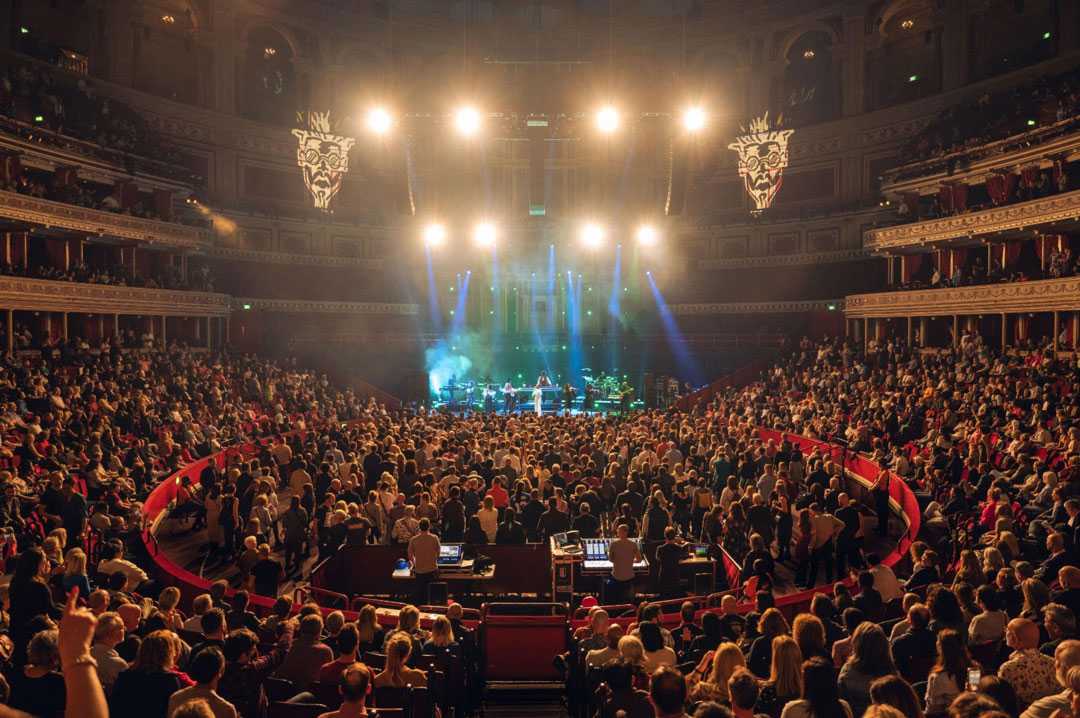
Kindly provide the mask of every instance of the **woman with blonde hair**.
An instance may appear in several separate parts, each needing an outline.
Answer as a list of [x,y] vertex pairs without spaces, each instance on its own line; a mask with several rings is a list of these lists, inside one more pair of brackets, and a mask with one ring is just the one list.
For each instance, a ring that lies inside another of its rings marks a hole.
[[729,680],[737,668],[746,667],[746,662],[742,652],[736,644],[730,642],[726,642],[721,644],[713,654],[711,669],[707,677],[696,684],[691,691],[688,699],[690,703],[708,701],[714,701],[730,707],[730,696],[728,688]]
[[391,634],[386,644],[386,662],[384,670],[376,675],[374,683],[376,688],[385,687],[426,687],[426,674],[422,671],[410,668],[406,666],[412,653],[412,639],[406,634],[400,631]]
[[378,652],[382,650],[385,637],[385,631],[378,623],[375,607],[366,603],[360,610],[356,621],[359,637],[358,656],[362,658],[365,652]]
[[761,686],[757,702],[753,709],[756,714],[766,714],[774,718],[779,718],[781,711],[788,702],[802,698],[802,672],[803,654],[795,638],[784,635],[773,638],[770,676]]
[[62,585],[66,595],[74,586],[79,588],[79,597],[84,598],[88,597],[91,591],[91,587],[86,570],[87,557],[83,549],[75,547],[69,550],[64,558],[64,571],[62,579]]
[[163,619],[167,628],[173,631],[179,631],[182,627],[185,619],[181,612],[177,608],[181,598],[181,592],[177,587],[171,586],[162,590],[159,595],[158,602],[159,614]]
[[1006,564],[1000,551],[995,547],[990,546],[982,551],[982,569],[985,576],[994,578],[1001,569],[1006,568]]
[[451,623],[446,616],[440,615],[434,619],[430,636],[423,646],[423,653],[428,654],[433,654],[439,651],[447,651],[456,649],[458,645],[455,639]]

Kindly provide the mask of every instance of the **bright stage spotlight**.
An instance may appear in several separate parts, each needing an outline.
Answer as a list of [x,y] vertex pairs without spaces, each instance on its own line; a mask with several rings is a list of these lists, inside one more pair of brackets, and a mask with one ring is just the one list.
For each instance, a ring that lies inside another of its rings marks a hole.
[[445,242],[446,238],[446,231],[443,225],[436,223],[431,223],[425,229],[423,235],[424,242],[427,247],[433,248],[442,246]]
[[474,234],[474,240],[477,245],[483,248],[492,248],[496,245],[497,234],[495,226],[490,222],[482,222],[476,226]]
[[482,119],[480,113],[475,107],[469,106],[462,106],[455,111],[454,122],[456,128],[459,133],[465,136],[470,136],[474,135],[479,131]]
[[589,222],[582,228],[581,237],[581,243],[588,249],[596,249],[603,245],[605,234],[604,228],[598,224]]
[[620,122],[620,116],[618,110],[614,107],[609,105],[600,109],[596,116],[596,124],[598,129],[603,133],[608,134],[612,133],[618,129]]
[[366,126],[372,132],[379,135],[383,135],[389,132],[393,124],[393,119],[389,112],[384,108],[380,107],[375,107],[368,111],[366,119]]
[[691,106],[684,111],[682,120],[684,127],[688,132],[695,133],[700,131],[704,128],[707,121],[707,116],[705,110],[699,106]]
[[654,246],[659,240],[659,232],[654,226],[646,224],[639,227],[636,233],[636,238],[639,245],[646,246]]

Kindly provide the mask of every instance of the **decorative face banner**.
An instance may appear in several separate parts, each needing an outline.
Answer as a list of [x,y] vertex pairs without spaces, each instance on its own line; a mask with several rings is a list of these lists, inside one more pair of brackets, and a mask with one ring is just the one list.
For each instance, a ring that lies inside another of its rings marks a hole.
[[738,172],[744,181],[746,190],[755,203],[755,212],[761,212],[770,206],[781,186],[783,171],[789,163],[788,142],[794,130],[770,129],[767,111],[764,116],[752,120],[748,128],[742,128],[744,133],[727,146],[739,154]]
[[331,134],[329,113],[309,112],[308,117],[308,129],[295,129],[291,132],[298,140],[297,163],[303,170],[305,184],[312,196],[316,208],[329,213],[331,202],[340,189],[344,175],[348,172],[349,151],[355,142],[355,138]]

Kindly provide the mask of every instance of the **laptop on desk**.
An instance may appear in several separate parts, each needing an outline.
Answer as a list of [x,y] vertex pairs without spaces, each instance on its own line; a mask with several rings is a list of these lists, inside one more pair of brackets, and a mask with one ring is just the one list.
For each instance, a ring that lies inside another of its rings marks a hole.
[[441,544],[440,551],[437,560],[437,566],[441,569],[451,569],[460,567],[463,560],[463,544]]

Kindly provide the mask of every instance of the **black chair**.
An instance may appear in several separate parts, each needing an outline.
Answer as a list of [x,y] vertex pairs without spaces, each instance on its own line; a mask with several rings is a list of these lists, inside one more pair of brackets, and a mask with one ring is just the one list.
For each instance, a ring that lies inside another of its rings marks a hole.
[[335,684],[315,682],[308,686],[307,690],[312,693],[315,697],[316,702],[327,705],[330,710],[335,710],[339,708],[342,702],[342,699],[339,686]]
[[362,659],[363,663],[373,670],[381,670],[385,668],[386,662],[386,658],[385,654],[373,652],[364,652]]
[[271,702],[280,701],[285,701],[293,697],[298,692],[294,684],[289,680],[271,676],[266,678],[263,684],[268,697]]
[[293,704],[278,701],[271,704],[269,712],[269,718],[316,718],[323,713],[327,712],[327,706],[319,703],[299,703]]

